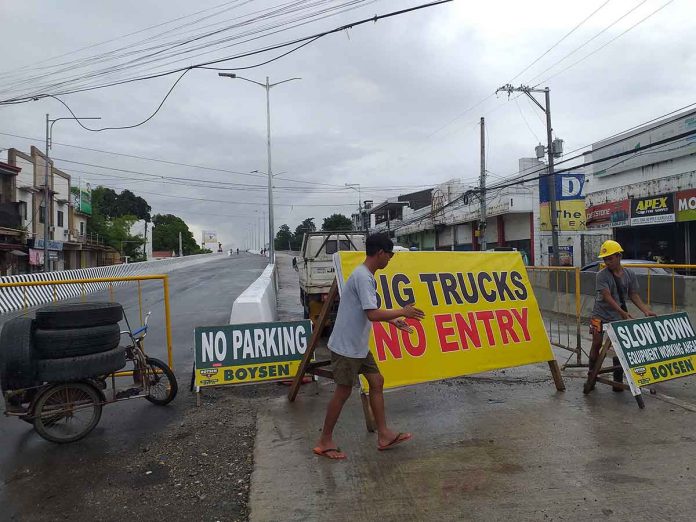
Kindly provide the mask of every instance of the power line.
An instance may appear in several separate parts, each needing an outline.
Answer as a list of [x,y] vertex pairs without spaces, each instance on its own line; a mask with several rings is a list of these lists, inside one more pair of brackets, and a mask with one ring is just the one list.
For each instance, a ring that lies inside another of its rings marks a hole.
[[[279,44],[269,46],[265,48],[195,64],[191,66],[179,68],[168,71],[117,81],[110,82],[100,85],[75,89],[67,89],[61,92],[51,93],[55,95],[62,95],[101,89],[107,87],[162,77],[200,67],[213,65],[256,55],[300,44],[312,40],[316,40],[325,36],[357,27],[364,24],[409,13],[419,10],[450,2],[454,0],[436,0],[436,1],[380,15],[343,25],[339,27]],[[28,101],[46,96],[46,94],[18,96],[0,101],[1,104]]]
[[516,79],[532,67],[548,54],[561,43],[565,40],[612,0],[607,0],[575,26],[567,33],[533,61],[518,73],[506,83],[511,84]]

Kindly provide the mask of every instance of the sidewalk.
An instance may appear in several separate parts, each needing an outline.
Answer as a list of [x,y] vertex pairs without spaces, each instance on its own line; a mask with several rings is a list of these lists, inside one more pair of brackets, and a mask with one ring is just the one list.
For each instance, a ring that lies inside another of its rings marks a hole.
[[[413,440],[384,454],[377,451],[375,434],[366,433],[358,393],[351,397],[337,426],[336,439],[349,457],[344,463],[314,456],[311,451],[319,433],[333,384],[321,379],[318,386],[303,387],[295,404],[283,397],[270,400],[264,410],[258,412],[255,462],[250,499],[251,520],[407,521],[412,520],[529,520],[660,519],[689,520],[696,470],[691,457],[696,445],[696,414],[646,395],[646,410],[639,410],[629,393],[617,394],[601,384],[589,397],[582,394],[583,370],[567,371],[564,376],[568,392],[556,392],[546,365],[537,365],[394,390],[386,395],[388,417],[394,428],[414,432]],[[292,260],[280,256],[281,294],[291,296],[294,277],[281,267]],[[676,385],[693,393],[693,381],[683,380]]]

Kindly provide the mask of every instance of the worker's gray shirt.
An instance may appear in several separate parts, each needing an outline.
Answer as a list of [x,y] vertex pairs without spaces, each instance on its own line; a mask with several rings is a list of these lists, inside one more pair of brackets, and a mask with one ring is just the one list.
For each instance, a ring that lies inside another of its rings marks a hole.
[[[622,319],[621,315],[609,305],[602,295],[602,290],[608,289],[616,303],[620,305],[621,303],[614,275],[608,269],[604,268],[596,274],[596,298],[592,314],[592,316],[600,319],[605,322],[617,321]],[[630,294],[639,290],[639,286],[637,278],[634,272],[624,267],[621,278],[616,277],[620,282],[626,304],[630,299]]]
[[353,272],[348,279],[342,291],[337,316],[332,333],[328,342],[329,349],[333,352],[350,358],[365,358],[369,352],[369,338],[372,325],[366,314],[367,310],[377,309],[376,282],[374,276],[365,265],[361,264]]

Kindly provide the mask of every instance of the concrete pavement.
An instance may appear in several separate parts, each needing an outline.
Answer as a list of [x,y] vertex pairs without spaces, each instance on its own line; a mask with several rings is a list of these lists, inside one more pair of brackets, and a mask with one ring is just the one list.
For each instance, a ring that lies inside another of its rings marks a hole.
[[[250,502],[252,521],[282,520],[391,521],[420,520],[622,520],[644,519],[693,520],[691,509],[696,465],[692,455],[696,447],[696,416],[691,411],[646,395],[646,408],[640,411],[629,393],[616,394],[602,384],[589,396],[582,395],[583,369],[565,372],[566,393],[556,392],[546,365],[536,365],[394,390],[386,395],[388,420],[395,429],[414,432],[414,439],[388,452],[377,452],[375,435],[366,432],[357,392],[349,401],[337,426],[336,439],[349,458],[342,463],[314,456],[310,450],[318,437],[332,386],[326,379],[302,389],[295,404],[283,397],[269,400],[268,407],[258,412],[254,470]],[[684,379],[669,384],[669,392],[688,398],[694,396],[695,380]],[[281,255],[281,307],[293,301],[292,279],[285,280]]]

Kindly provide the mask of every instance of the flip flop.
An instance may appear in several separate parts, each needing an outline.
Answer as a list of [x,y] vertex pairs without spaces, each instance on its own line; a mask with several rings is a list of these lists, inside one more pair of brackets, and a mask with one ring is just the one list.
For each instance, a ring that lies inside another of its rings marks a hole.
[[382,451],[390,449],[399,444],[412,438],[412,435],[409,433],[399,433],[392,441],[387,444],[383,446],[378,446],[378,451]]
[[313,450],[313,454],[320,456],[325,457],[331,460],[342,460],[346,459],[346,455],[340,456],[331,456],[330,453],[342,453],[340,448],[330,448],[323,450],[316,446]]

